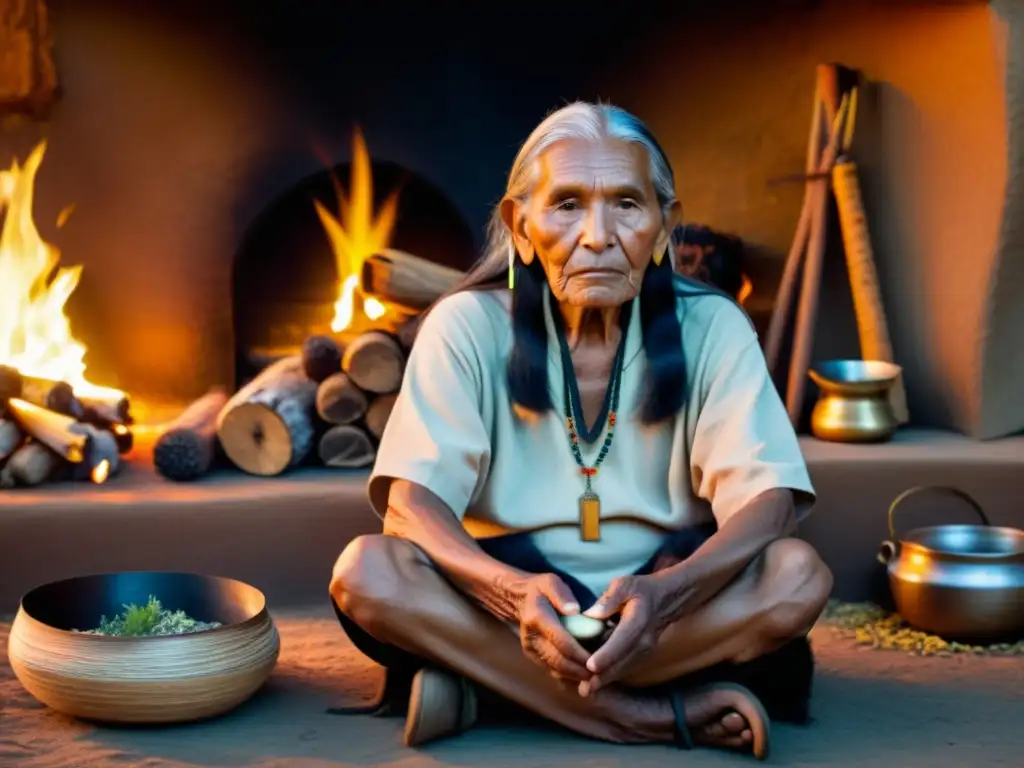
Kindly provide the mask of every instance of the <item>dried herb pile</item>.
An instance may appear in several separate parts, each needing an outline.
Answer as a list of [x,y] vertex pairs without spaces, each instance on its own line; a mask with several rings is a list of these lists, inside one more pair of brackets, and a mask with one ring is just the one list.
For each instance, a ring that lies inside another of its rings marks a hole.
[[822,621],[845,636],[854,639],[858,644],[884,650],[899,650],[920,656],[964,654],[1011,656],[1024,655],[1024,638],[1017,642],[988,645],[974,645],[947,641],[938,636],[910,628],[898,614],[890,613],[871,603],[846,603],[831,600],[822,617]]
[[150,596],[147,604],[143,606],[133,604],[124,606],[124,612],[110,619],[102,615],[99,627],[88,630],[75,630],[87,634],[121,637],[140,637],[188,634],[221,627],[219,622],[201,622],[191,618],[183,611],[166,611],[155,597]]

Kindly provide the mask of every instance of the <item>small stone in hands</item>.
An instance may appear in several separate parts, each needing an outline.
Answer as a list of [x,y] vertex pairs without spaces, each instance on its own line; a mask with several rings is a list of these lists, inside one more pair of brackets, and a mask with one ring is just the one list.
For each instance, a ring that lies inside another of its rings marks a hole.
[[579,643],[585,649],[592,652],[598,649],[605,640],[608,622],[580,614],[573,615],[564,615],[560,617],[561,622],[565,628]]

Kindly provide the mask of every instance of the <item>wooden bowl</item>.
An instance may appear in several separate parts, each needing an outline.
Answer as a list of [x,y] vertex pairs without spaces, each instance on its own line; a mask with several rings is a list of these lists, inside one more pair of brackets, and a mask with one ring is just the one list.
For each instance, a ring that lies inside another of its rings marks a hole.
[[[146,724],[187,722],[221,715],[247,700],[262,686],[274,668],[280,651],[280,637],[268,612],[264,595],[252,586],[231,579],[187,573],[161,572],[129,572],[79,577],[42,585],[24,596],[11,629],[8,646],[9,661],[19,681],[38,701],[64,714],[100,722]],[[193,620],[222,623],[221,627],[189,634],[148,637],[110,637],[71,631],[96,628],[103,614],[109,618],[121,613],[126,604],[145,605],[151,594],[168,610],[184,610]]]

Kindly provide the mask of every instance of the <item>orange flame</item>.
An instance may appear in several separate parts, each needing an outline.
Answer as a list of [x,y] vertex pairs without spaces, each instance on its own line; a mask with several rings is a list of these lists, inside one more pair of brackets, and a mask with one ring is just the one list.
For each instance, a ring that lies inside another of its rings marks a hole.
[[397,215],[398,191],[392,192],[385,201],[377,215],[373,214],[373,186],[370,156],[361,132],[356,128],[353,140],[353,157],[350,176],[350,194],[346,194],[339,181],[334,179],[335,190],[338,200],[338,215],[334,216],[319,201],[314,201],[317,213],[324,227],[334,253],[339,277],[339,296],[334,306],[335,312],[331,327],[334,332],[341,332],[353,323],[357,298],[362,299],[362,313],[372,321],[385,315],[386,307],[374,298],[360,296],[359,279],[364,260],[388,247]]
[[[8,170],[0,172],[0,213],[5,213],[0,231],[0,364],[15,367],[24,375],[69,383],[78,394],[116,395],[118,391],[93,385],[85,379],[85,346],[73,336],[64,306],[78,284],[83,267],[57,267],[60,260],[60,250],[42,239],[34,223],[32,208],[36,175],[45,154],[46,141],[35,146],[22,167],[16,159]],[[60,216],[60,223],[65,222],[70,211],[66,209]]]
[[749,277],[744,273],[742,276],[742,282],[736,298],[738,303],[743,307],[753,292],[753,284]]

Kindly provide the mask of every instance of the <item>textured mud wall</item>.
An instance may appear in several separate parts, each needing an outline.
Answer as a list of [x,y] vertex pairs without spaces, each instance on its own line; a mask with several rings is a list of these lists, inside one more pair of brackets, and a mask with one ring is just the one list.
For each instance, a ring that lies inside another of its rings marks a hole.
[[[644,40],[627,66],[602,85],[602,94],[647,118],[673,160],[686,218],[733,231],[777,257],[760,263],[755,276],[755,302],[771,301],[803,198],[800,185],[770,186],[768,180],[803,170],[816,63],[834,61],[862,69],[874,85],[862,103],[857,155],[895,352],[904,367],[913,419],[919,424],[954,429],[976,437],[991,437],[1024,429],[1024,345],[1018,338],[1022,311],[1014,296],[1023,284],[1021,143],[1024,139],[1020,113],[1023,2],[842,2],[826,0],[786,14],[770,12],[710,16],[682,13],[665,24],[662,34]],[[849,288],[839,280],[826,284],[815,354],[818,359],[859,353],[849,326]],[[830,265],[842,277],[842,263]]]

